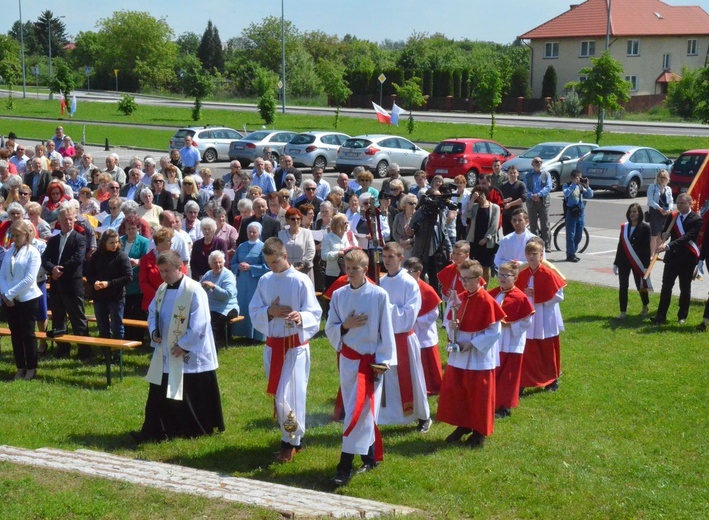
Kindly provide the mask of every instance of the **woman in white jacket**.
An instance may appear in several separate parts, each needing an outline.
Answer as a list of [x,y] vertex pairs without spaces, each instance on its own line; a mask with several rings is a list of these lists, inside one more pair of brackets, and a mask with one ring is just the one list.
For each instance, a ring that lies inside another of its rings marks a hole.
[[5,255],[0,270],[0,294],[7,314],[17,371],[15,378],[30,380],[35,377],[37,366],[37,342],[35,332],[36,318],[41,292],[37,285],[36,281],[41,262],[41,254],[32,244],[35,234],[34,226],[29,221],[21,220],[13,223],[10,229],[14,242]]

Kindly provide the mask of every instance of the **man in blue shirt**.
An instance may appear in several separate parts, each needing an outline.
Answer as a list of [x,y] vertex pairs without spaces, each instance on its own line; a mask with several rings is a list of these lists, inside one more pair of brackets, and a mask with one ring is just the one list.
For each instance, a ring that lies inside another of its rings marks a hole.
[[584,199],[593,198],[593,192],[589,186],[589,179],[582,179],[582,173],[578,170],[571,171],[571,180],[563,189],[563,193],[566,204],[566,260],[570,262],[577,262],[581,259],[575,255],[582,237],[583,233],[585,218],[585,203]]
[[200,153],[194,145],[193,147],[193,141],[191,136],[187,135],[184,141],[184,147],[179,151],[183,166],[182,172],[184,176],[194,173],[198,170],[201,159]]
[[533,171],[529,172],[525,177],[525,182],[527,189],[528,197],[526,201],[530,222],[530,231],[544,240],[546,252],[551,252],[550,245],[550,235],[549,216],[550,196],[552,189],[552,180],[551,176],[547,171],[542,169],[542,159],[539,157],[535,157],[532,162]]

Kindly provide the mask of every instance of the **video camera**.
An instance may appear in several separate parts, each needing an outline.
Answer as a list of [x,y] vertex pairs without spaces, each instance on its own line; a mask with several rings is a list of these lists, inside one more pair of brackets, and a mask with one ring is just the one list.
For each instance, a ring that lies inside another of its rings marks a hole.
[[457,186],[453,183],[443,184],[439,189],[440,195],[432,195],[427,192],[420,198],[419,205],[426,214],[433,215],[439,215],[444,209],[453,210],[457,210],[457,205],[452,202],[451,198],[457,191]]

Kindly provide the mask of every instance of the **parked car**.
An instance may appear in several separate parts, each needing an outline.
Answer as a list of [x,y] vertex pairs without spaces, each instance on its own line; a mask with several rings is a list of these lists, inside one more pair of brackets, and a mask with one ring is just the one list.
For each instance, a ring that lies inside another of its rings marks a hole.
[[[705,163],[709,154],[709,149],[699,149],[695,150],[690,150],[683,153],[674,161],[670,174],[670,184],[674,198],[688,190],[695,176],[700,172],[701,168]],[[705,170],[704,175],[709,175]]]
[[347,139],[337,152],[336,169],[341,172],[350,173],[356,166],[362,166],[368,169],[377,177],[382,178],[387,176],[389,164],[394,163],[398,164],[402,173],[412,173],[416,171],[425,169],[429,153],[403,137],[388,135],[362,135]]
[[520,173],[521,178],[532,170],[532,160],[536,157],[540,157],[543,162],[541,167],[552,175],[553,192],[570,182],[570,172],[577,168],[577,164],[580,159],[592,150],[598,148],[597,144],[561,142],[548,142],[538,144],[514,158],[503,163],[502,170],[506,172],[510,166],[516,166]]
[[468,138],[461,139],[447,139],[439,143],[429,157],[426,170],[429,181],[436,175],[440,175],[446,178],[453,178],[459,175],[465,176],[469,187],[474,186],[477,182],[478,174],[492,174],[492,163],[495,158],[503,162],[514,157],[513,153],[498,143],[489,140]]
[[285,153],[292,157],[295,166],[316,167],[324,168],[335,165],[338,149],[350,136],[342,133],[323,131],[314,131],[297,134],[286,146]]
[[229,149],[232,142],[242,138],[243,134],[233,129],[225,127],[217,127],[206,126],[202,127],[188,127],[178,129],[170,141],[169,149],[180,149],[184,147],[184,140],[187,135],[191,136],[193,140],[193,146],[196,146],[200,153],[202,162],[211,163],[220,160],[226,160],[229,154]]
[[660,152],[652,148],[633,146],[610,146],[595,149],[578,162],[577,167],[590,182],[590,187],[594,189],[607,189],[622,192],[629,198],[634,198],[642,191],[646,191],[648,186],[654,182],[658,172],[663,169],[669,169],[673,162]]
[[248,134],[238,141],[233,142],[229,150],[229,160],[237,159],[242,163],[242,167],[246,167],[252,163],[256,158],[262,156],[264,148],[270,148],[272,157],[277,161],[279,157],[283,152],[286,145],[296,134],[296,132],[275,130],[260,130]]

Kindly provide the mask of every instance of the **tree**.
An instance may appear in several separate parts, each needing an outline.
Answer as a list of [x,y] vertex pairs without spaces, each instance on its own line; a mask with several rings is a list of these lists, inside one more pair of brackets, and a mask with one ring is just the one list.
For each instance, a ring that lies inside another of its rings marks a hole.
[[318,65],[317,70],[325,92],[331,101],[335,104],[336,108],[335,120],[333,126],[337,129],[339,124],[340,108],[347,100],[352,93],[347,82],[344,78],[345,70],[344,66],[340,63],[328,60],[322,60]]
[[493,139],[496,123],[495,110],[502,100],[502,92],[504,84],[501,76],[497,69],[492,67],[485,67],[478,75],[476,79],[476,86],[473,95],[475,102],[480,109],[491,114],[490,138]]
[[426,101],[426,97],[423,95],[421,87],[421,79],[417,77],[413,77],[410,79],[405,81],[403,86],[400,86],[393,82],[393,86],[404,107],[409,109],[409,117],[407,127],[408,133],[412,134],[415,128],[415,121],[413,115],[413,110],[414,106],[422,106]]
[[41,47],[43,54],[48,54],[49,46],[50,32],[51,30],[51,46],[52,56],[59,56],[63,46],[67,43],[66,30],[64,22],[53,14],[51,10],[44,10],[34,24],[34,28],[35,36]]
[[185,61],[183,62],[184,72],[182,80],[186,97],[194,97],[195,101],[192,113],[192,117],[194,121],[198,121],[201,117],[201,112],[202,100],[213,93],[215,87],[211,76],[204,71],[202,64],[196,56],[185,56]]
[[517,67],[512,73],[510,80],[510,86],[509,95],[512,97],[523,97],[525,98],[530,97],[531,92],[529,78],[529,71],[527,67]]
[[17,60],[8,57],[0,61],[0,80],[8,87],[8,99],[6,103],[6,107],[9,111],[14,109],[13,88],[21,80],[21,68],[17,61]]
[[54,63],[54,74],[50,81],[49,86],[50,92],[62,94],[68,107],[69,105],[69,97],[76,87],[76,74],[71,70],[66,61],[60,58],[57,58]]
[[700,70],[696,83],[697,97],[699,101],[695,110],[695,115],[705,124],[709,124],[709,67],[706,67]]
[[287,92],[293,96],[315,96],[322,93],[322,87],[319,79],[316,73],[315,64],[312,58],[307,52],[301,44],[294,48],[292,52],[286,56],[286,84]]
[[176,41],[176,46],[177,44],[179,54],[196,54],[200,45],[200,36],[193,32],[185,32],[179,36]]
[[554,67],[551,64],[546,70],[543,78],[542,87],[542,92],[541,94],[542,98],[556,98],[557,92],[557,74]]
[[[252,23],[242,31],[243,43],[245,47],[244,51],[249,58],[264,67],[277,73],[281,71],[281,21],[279,17],[270,16],[263,19],[261,24]],[[290,55],[300,43],[301,35],[291,22],[286,20],[284,25],[285,31],[285,40],[286,56]]]
[[26,21],[23,25],[23,32],[20,31],[20,21],[16,20],[8,34],[10,36],[14,38],[19,44],[24,38],[25,52],[26,55],[38,54],[42,53],[42,50],[37,35],[33,21]]
[[598,120],[595,131],[596,135],[596,142],[600,143],[603,132],[603,114],[605,110],[617,110],[621,108],[621,104],[627,102],[630,98],[631,83],[623,79],[624,70],[622,65],[619,61],[612,58],[609,51],[605,51],[599,58],[590,58],[593,66],[582,68],[579,72],[579,76],[587,76],[585,81],[568,84],[566,88],[574,88],[585,105],[591,105],[596,108],[598,115]]
[[218,29],[213,25],[210,19],[206,28],[202,36],[197,52],[197,56],[202,63],[205,70],[210,72],[215,71],[222,71],[224,68],[224,55]]
[[692,118],[699,101],[701,99],[698,95],[698,89],[700,81],[701,69],[691,69],[683,68],[680,81],[668,84],[668,92],[666,100],[668,108],[672,114],[687,119]]

